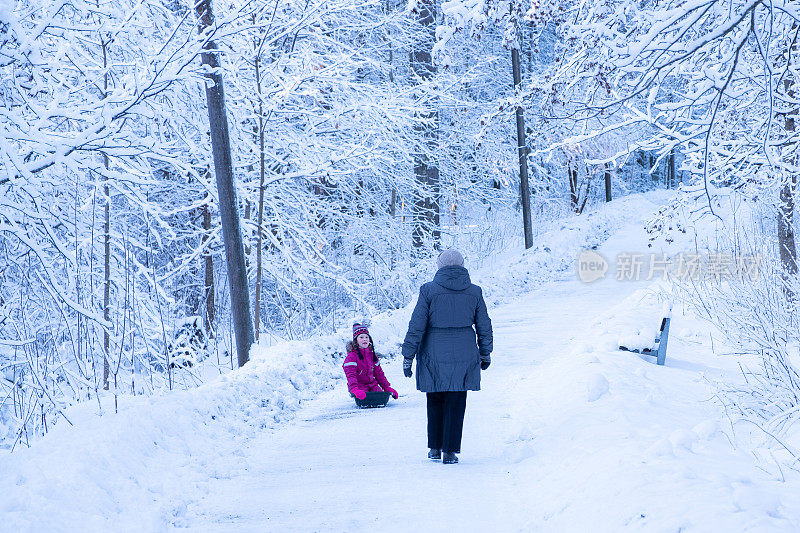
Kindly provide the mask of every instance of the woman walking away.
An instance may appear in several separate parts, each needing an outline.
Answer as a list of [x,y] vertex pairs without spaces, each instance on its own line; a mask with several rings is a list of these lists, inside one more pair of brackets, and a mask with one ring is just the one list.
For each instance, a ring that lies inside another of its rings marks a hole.
[[343,364],[343,368],[346,376],[349,390],[352,395],[361,400],[366,399],[366,392],[373,391],[382,391],[389,392],[396,400],[399,394],[393,389],[382,371],[378,357],[375,353],[372,339],[366,326],[356,322],[353,326],[353,340],[347,343],[347,355]]
[[467,390],[480,390],[480,372],[489,367],[493,341],[491,321],[479,286],[472,284],[461,253],[456,249],[442,251],[437,260],[438,270],[433,280],[421,286],[418,300],[412,315],[402,348],[404,358],[403,369],[406,377],[412,377],[412,363],[415,356],[417,360],[416,388],[427,394],[428,457],[434,460],[442,459],[443,464],[457,463],[458,459],[455,454],[460,453]]

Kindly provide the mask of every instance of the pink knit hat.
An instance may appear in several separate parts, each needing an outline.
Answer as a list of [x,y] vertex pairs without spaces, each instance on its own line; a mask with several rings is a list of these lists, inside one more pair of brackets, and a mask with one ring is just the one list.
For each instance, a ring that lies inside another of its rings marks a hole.
[[353,326],[353,339],[356,339],[358,335],[362,334],[366,334],[369,335],[369,332],[367,326],[358,323],[354,323]]

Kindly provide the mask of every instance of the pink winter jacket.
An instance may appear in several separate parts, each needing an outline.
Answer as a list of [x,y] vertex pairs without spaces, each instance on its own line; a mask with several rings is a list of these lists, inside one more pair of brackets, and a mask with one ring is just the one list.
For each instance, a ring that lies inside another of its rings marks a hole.
[[385,391],[392,387],[381,369],[380,362],[374,362],[373,351],[368,348],[362,350],[363,355],[361,359],[356,351],[349,351],[343,364],[343,368],[347,379],[348,388],[351,393],[356,390],[361,390],[366,392],[373,391]]

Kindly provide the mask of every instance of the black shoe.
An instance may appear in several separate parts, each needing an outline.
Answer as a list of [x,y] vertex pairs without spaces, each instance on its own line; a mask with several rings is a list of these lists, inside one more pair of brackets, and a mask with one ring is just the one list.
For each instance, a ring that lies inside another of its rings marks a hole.
[[445,464],[453,464],[458,463],[458,459],[455,453],[449,452],[444,452],[442,459],[442,463]]
[[428,458],[432,460],[440,460],[441,458],[441,450],[439,449],[433,449],[432,447],[428,453]]

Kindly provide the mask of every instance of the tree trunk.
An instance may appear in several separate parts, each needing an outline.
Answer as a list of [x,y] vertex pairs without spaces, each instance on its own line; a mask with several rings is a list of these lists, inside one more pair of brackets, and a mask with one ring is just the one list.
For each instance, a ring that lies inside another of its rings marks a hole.
[[458,191],[456,187],[454,187],[453,194],[453,201],[450,207],[450,224],[454,227],[458,225]]
[[[394,83],[393,60],[393,46],[391,41],[387,36],[386,40],[388,45],[388,61],[389,67],[388,74],[388,78],[391,83]],[[385,9],[385,14],[389,14],[393,8],[391,4],[390,0],[386,0]]]
[[[108,183],[108,176],[105,176],[104,185],[105,206],[104,211],[104,308],[104,319],[107,324],[110,320],[110,191]],[[110,367],[109,363],[110,349],[110,334],[107,325],[104,327],[104,333],[103,382],[103,390],[109,390],[109,381]],[[108,81],[107,64],[107,42],[101,37],[101,41],[104,69],[104,80],[103,99],[107,94]],[[109,161],[108,157],[104,152],[103,157],[104,167],[108,172],[109,166]]]
[[675,176],[675,148],[669,151],[669,156],[667,159],[667,188],[670,189],[674,187],[676,183]]
[[[516,109],[516,120],[518,144],[519,169],[520,181],[520,199],[522,207],[523,217],[523,224],[525,248],[528,249],[533,246],[531,213],[530,202],[530,195],[527,160],[528,152],[525,135],[523,108],[519,105]],[[519,90],[521,83],[521,79],[519,50],[515,48],[512,51],[512,62],[513,80],[515,91]]]
[[[104,225],[104,319],[107,324],[110,320],[110,192],[108,182],[106,176],[104,187],[105,202]],[[109,381],[110,367],[109,363],[110,349],[110,337],[108,326],[105,326],[104,331],[103,383],[103,390],[109,390]],[[103,154],[105,168],[108,169],[108,156]]]
[[574,212],[578,213],[578,192],[577,188],[578,184],[577,174],[577,163],[573,170],[573,162],[570,158],[568,165],[568,175],[570,191],[570,202],[571,208]]
[[258,119],[260,163],[259,197],[257,223],[256,281],[254,314],[255,316],[255,337],[256,343],[259,339],[260,329],[260,315],[262,280],[262,248],[263,226],[264,199],[265,177],[265,153],[264,120],[263,113],[262,92],[260,76],[260,58],[258,49],[257,48],[255,60],[255,71],[257,91],[259,100],[259,111]]
[[246,264],[250,261],[251,245],[251,236],[248,225],[251,220],[251,207],[252,205],[249,199],[245,199],[245,207],[244,220],[245,232],[243,238],[245,254],[245,258]]
[[584,197],[582,201],[580,206],[577,211],[578,214],[582,214],[584,210],[588,200],[590,192],[591,179],[591,175],[587,172],[586,185],[584,193]]
[[[237,350],[238,366],[242,366],[248,361],[250,348],[254,341],[253,326],[250,313],[249,291],[247,274],[233,172],[222,76],[218,71],[219,63],[216,53],[210,51],[216,48],[215,43],[210,39],[203,48],[207,51],[202,53],[202,63],[208,69],[205,75],[207,79],[206,88],[214,165],[219,199],[219,204],[226,255],[232,314]],[[201,34],[213,25],[212,0],[199,0],[194,7],[198,18],[198,29]]]
[[[791,177],[782,184],[779,195],[779,207],[777,215],[777,234],[783,277],[783,290],[786,297],[790,301],[794,300],[794,292],[791,284],[797,274],[797,265],[796,250],[793,226],[794,204],[794,193],[797,181],[797,175],[792,173]],[[784,128],[788,137],[792,137],[796,129],[794,117],[797,113],[797,109],[793,109],[785,115]],[[793,80],[785,79],[784,84],[787,99],[792,100],[795,96],[792,88]],[[794,151],[790,157],[790,167],[794,169],[796,158]]]
[[784,284],[784,292],[789,299],[793,299],[794,295],[790,283],[797,274],[797,263],[795,241],[793,227],[794,201],[793,194],[796,182],[794,175],[790,180],[781,187],[779,198],[779,207],[777,219],[777,230]]
[[611,175],[610,166],[607,162],[605,165],[604,179],[605,177],[605,201],[608,202],[612,201],[611,184]]
[[[388,65],[389,63],[388,78],[390,83],[394,83],[393,47],[391,40],[387,38],[388,44]],[[389,209],[389,213],[394,221],[396,215],[397,195],[397,190],[394,186],[391,191],[391,197]],[[394,253],[394,246],[391,247],[390,267],[393,268],[395,260]],[[386,0],[385,10],[387,15],[392,10],[392,6],[390,0]]]
[[655,158],[652,153],[648,155],[648,171],[651,175],[652,182],[658,182],[659,177],[657,169],[654,169],[655,163]]
[[209,338],[214,338],[215,291],[214,282],[213,259],[210,249],[208,249],[208,241],[210,240],[211,224],[211,212],[209,207],[210,197],[207,197],[202,209],[203,248],[204,252],[203,258],[204,264],[204,290],[203,295],[206,315],[205,328]]
[[[418,189],[414,203],[414,228],[412,234],[414,250],[421,250],[424,244],[426,235],[430,233],[437,248],[440,236],[439,223],[439,171],[434,155],[438,147],[438,112],[434,109],[417,114],[425,122],[415,125],[415,131],[422,142],[420,149],[414,156],[415,161],[414,168],[415,177],[418,184]],[[415,78],[423,82],[431,79],[434,73],[434,68],[431,52],[435,39],[436,17],[436,0],[421,0],[416,4],[419,11],[418,22],[425,28],[424,37],[421,41],[414,43],[410,59]]]

